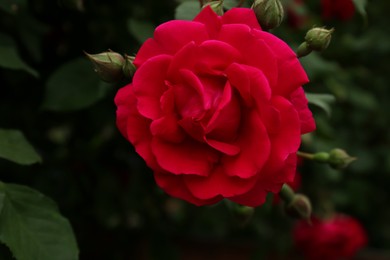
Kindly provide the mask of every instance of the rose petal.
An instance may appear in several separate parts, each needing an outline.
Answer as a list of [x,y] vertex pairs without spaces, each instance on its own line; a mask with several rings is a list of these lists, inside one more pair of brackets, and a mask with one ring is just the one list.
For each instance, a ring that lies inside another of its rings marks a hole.
[[171,143],[158,138],[153,138],[151,146],[158,163],[164,170],[176,174],[191,174],[203,176],[208,176],[219,158],[218,152],[204,144],[190,139],[185,140],[179,144]]
[[272,50],[263,40],[258,38],[254,36],[251,29],[245,25],[241,24],[229,24],[227,25],[223,25],[220,31],[219,37],[218,39],[225,42],[229,44],[235,48],[240,52],[243,57],[243,63],[257,68],[265,75],[269,83],[272,88],[278,83],[278,69],[276,56]]
[[272,89],[274,95],[281,95],[285,97],[289,97],[292,92],[300,86],[304,85],[309,81],[307,76],[296,55],[292,50],[285,42],[273,35],[269,33],[261,31],[255,30],[253,32],[255,36],[263,40],[268,45],[270,49],[274,54],[276,58],[278,67],[278,79],[276,87]]
[[292,104],[293,104],[299,115],[299,116],[301,123],[301,134],[303,134],[311,132],[315,130],[316,128],[315,122],[312,113],[309,109],[308,106],[308,102],[303,89],[304,88],[300,87],[291,94],[290,100]]
[[239,153],[241,149],[238,146],[227,143],[226,143],[211,139],[205,139],[205,140],[207,143],[208,144],[215,149],[227,155],[233,156]]
[[270,141],[266,130],[258,114],[254,109],[243,113],[243,116],[241,128],[242,129],[236,141],[231,143],[241,148],[241,152],[235,156],[222,156],[221,161],[223,168],[227,175],[232,176],[237,176],[241,178],[250,178],[259,173],[269,157],[270,151]]
[[221,41],[213,40],[203,42],[199,47],[199,50],[197,70],[200,71],[205,71],[205,67],[210,70],[217,71],[222,71],[226,69],[231,63],[236,62],[241,62],[242,58],[241,54],[234,48],[230,45]]
[[134,60],[134,64],[137,68],[139,67],[150,58],[163,54],[171,54],[162,48],[162,46],[157,43],[155,39],[151,38],[148,38],[142,45],[140,49],[137,53]]
[[293,181],[296,174],[297,168],[297,157],[296,153],[290,153],[284,161],[279,163],[281,166],[279,170],[273,172],[273,169],[266,167],[260,176],[259,181],[264,182],[265,189],[270,192],[277,193],[279,192],[284,183],[288,183]]
[[117,107],[117,125],[120,130],[125,137],[132,143],[135,148],[136,152],[142,157],[150,168],[155,169],[160,169],[152,152],[150,146],[152,136],[150,133],[149,128],[151,121],[148,119],[140,115],[136,109],[136,105],[137,101],[133,91],[132,85],[131,84],[119,89],[119,90],[115,98],[115,100]]
[[159,119],[153,121],[150,126],[150,130],[153,136],[155,136],[170,142],[179,143],[183,141],[186,136],[184,132],[177,122],[178,120],[176,115],[174,114],[168,114],[163,117]]
[[221,20],[219,16],[212,10],[210,6],[204,7],[201,11],[193,20],[194,21],[202,23],[205,25],[209,35],[210,40],[211,39],[215,38],[221,26]]
[[160,98],[167,89],[165,81],[167,70],[172,58],[166,55],[160,55],[150,59],[141,66],[134,75],[133,82],[134,93],[138,99],[137,107],[140,113],[144,116],[151,119],[158,119],[161,115],[161,109]]
[[173,175],[168,173],[156,172],[155,171],[154,175],[156,183],[166,192],[171,196],[183,199],[189,202],[198,206],[208,205],[216,203],[222,199],[220,195],[213,198],[205,200],[200,199],[195,197],[190,193],[183,180],[183,176],[179,175]]
[[203,23],[181,20],[172,20],[158,26],[154,33],[154,38],[160,46],[170,54],[175,54],[182,48],[190,42],[194,42],[198,45],[202,42],[209,39],[209,36],[206,27]]
[[256,207],[261,205],[266,201],[266,197],[268,192],[272,192],[276,193],[280,191],[281,188],[284,183],[289,182],[294,178],[296,171],[296,154],[291,154],[284,163],[282,169],[276,172],[265,172],[268,170],[263,169],[253,188],[248,192],[244,194],[237,196],[229,198],[231,200],[237,203],[242,204],[247,206]]
[[230,197],[239,195],[244,193],[251,189],[254,185],[254,181],[250,179],[242,179],[238,177],[232,177],[226,175],[224,170],[221,166],[216,166],[213,170],[208,176],[202,177],[204,176],[186,175],[182,177],[186,185],[189,190],[196,198],[203,199],[209,199],[213,198],[217,196]]
[[228,199],[236,203],[251,207],[257,207],[265,203],[267,194],[267,191],[262,186],[260,182],[257,182],[255,186],[249,191],[243,194],[237,196],[231,197]]
[[222,23],[225,24],[245,24],[249,26],[250,28],[262,30],[258,22],[254,12],[252,9],[246,8],[233,8],[228,11],[222,16]]
[[183,69],[179,71],[180,75],[182,79],[181,82],[173,86],[172,87],[175,95],[175,99],[176,109],[182,118],[201,119],[205,112],[205,99],[204,88],[202,84],[196,75],[191,71]]
[[127,121],[128,115],[132,110],[135,105],[136,107],[136,101],[132,88],[133,88],[132,84],[129,84],[119,89],[115,97],[114,101],[117,107],[116,114],[116,123],[119,130],[124,137],[127,138],[127,128],[128,126]]
[[182,48],[173,56],[172,61],[168,69],[168,75],[167,80],[174,83],[180,81],[180,75],[179,71],[183,69],[188,69],[186,70],[194,71],[194,67],[196,66],[199,61],[199,50],[198,46],[196,46],[194,42],[190,42]]
[[278,131],[270,135],[271,145],[271,151],[266,167],[266,172],[271,172],[271,174],[279,170],[283,167],[283,163],[292,153],[296,153],[299,147],[301,142],[300,131],[300,122],[298,114],[293,106],[289,101],[282,97],[278,96],[272,98],[272,103],[275,109],[279,111],[280,120],[279,127]]
[[237,135],[237,132],[240,126],[241,114],[241,110],[239,102],[236,97],[232,95],[232,89],[228,81],[226,84],[218,105],[216,108],[205,129],[208,138],[229,142],[235,140]]

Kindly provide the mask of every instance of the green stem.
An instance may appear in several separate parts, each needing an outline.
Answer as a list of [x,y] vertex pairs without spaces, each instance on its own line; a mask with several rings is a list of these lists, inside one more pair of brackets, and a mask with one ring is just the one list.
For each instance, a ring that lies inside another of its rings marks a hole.
[[309,159],[312,160],[314,158],[314,154],[304,152],[298,151],[297,150],[297,154],[300,158],[301,157],[305,159]]

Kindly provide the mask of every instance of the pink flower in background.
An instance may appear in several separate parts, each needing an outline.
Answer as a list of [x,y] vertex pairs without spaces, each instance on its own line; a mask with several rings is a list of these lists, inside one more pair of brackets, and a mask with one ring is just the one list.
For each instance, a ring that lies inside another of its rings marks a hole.
[[361,224],[355,219],[349,216],[341,214],[338,214],[330,219],[322,220],[314,218],[312,220],[312,226],[305,221],[298,222],[293,231],[294,241],[297,249],[304,255],[306,260],[327,260],[350,259],[355,255],[357,251],[366,245],[367,241],[367,236]]
[[323,18],[328,20],[333,18],[338,19],[344,21],[349,20],[354,16],[355,12],[355,6],[353,2],[353,0],[321,0],[322,12],[322,16]]
[[247,206],[257,206],[264,203],[267,192],[278,192],[283,184],[293,180],[296,172],[296,152],[300,144],[300,135],[316,129],[302,86],[309,81],[295,54],[287,44],[272,34],[262,31],[252,10],[247,8],[234,8],[219,17],[208,6],[192,21],[173,20],[156,27],[153,38],[147,40],[141,47],[134,61],[137,70],[132,82],[119,90],[115,99],[117,107],[117,125],[123,136],[133,144],[137,152],[153,170],[156,182],[166,193],[197,205],[213,204],[225,198]]

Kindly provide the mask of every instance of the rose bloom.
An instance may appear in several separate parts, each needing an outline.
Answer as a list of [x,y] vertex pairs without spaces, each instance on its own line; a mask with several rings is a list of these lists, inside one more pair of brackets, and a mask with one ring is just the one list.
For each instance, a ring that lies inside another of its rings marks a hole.
[[154,172],[156,183],[169,195],[180,198],[197,205],[213,204],[225,198],[246,206],[257,206],[264,203],[267,192],[278,192],[283,183],[294,180],[296,168],[296,152],[300,144],[300,135],[314,130],[315,126],[302,86],[308,79],[295,54],[286,43],[269,33],[262,31],[252,10],[247,8],[234,8],[219,17],[208,6],[192,21],[172,20],[157,27],[152,38],[145,41],[136,56],[134,63],[137,68],[132,82],[118,91],[115,100],[117,107],[117,125],[122,134],[133,144],[137,152]]
[[312,226],[305,221],[298,222],[293,231],[294,241],[297,249],[304,254],[306,260],[327,260],[350,259],[356,254],[358,250],[365,246],[367,242],[366,234],[363,228],[359,222],[348,215],[338,214],[330,219],[324,220],[313,218],[312,221]]
[[355,11],[355,6],[353,2],[353,0],[321,0],[322,13],[322,17],[327,20],[334,18],[337,19],[344,21],[350,20],[354,15]]

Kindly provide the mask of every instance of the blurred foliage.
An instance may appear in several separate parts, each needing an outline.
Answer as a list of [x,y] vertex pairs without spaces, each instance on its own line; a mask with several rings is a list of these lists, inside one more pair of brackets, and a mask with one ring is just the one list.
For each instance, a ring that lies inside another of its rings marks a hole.
[[[256,209],[250,220],[239,214],[224,203],[200,208],[167,196],[155,185],[152,173],[116,129],[113,99],[118,88],[125,84],[109,85],[99,82],[91,66],[83,56],[83,52],[96,53],[111,49],[120,53],[135,54],[143,41],[151,35],[154,27],[173,18],[189,19],[194,16],[192,6],[199,6],[197,1],[136,1],[105,0],[95,1],[69,0],[54,1],[42,0],[0,0],[0,156],[15,161],[7,148],[8,135],[12,135],[24,157],[22,164],[30,164],[42,158],[42,163],[27,166],[0,159],[0,180],[6,183],[16,183],[34,188],[54,200],[58,205],[60,212],[70,221],[76,236],[81,259],[218,259],[217,254],[225,253],[224,259],[262,259],[266,256],[280,257],[291,253],[292,243],[290,231],[294,222],[284,215],[280,205],[273,205],[271,194],[264,206]],[[343,172],[333,170],[326,165],[305,161],[301,169],[303,183],[301,191],[311,197],[316,214],[324,214],[334,211],[349,213],[362,221],[369,235],[369,246],[376,249],[390,249],[390,210],[388,206],[390,181],[390,117],[389,86],[390,68],[387,63],[390,57],[390,34],[389,19],[390,1],[369,1],[365,10],[366,1],[356,1],[361,12],[366,11],[367,18],[357,14],[350,21],[322,20],[320,1],[307,0],[303,14],[307,18],[302,28],[290,27],[287,20],[273,32],[295,48],[301,43],[307,30],[314,25],[336,28],[329,48],[321,54],[314,53],[301,59],[311,81],[304,89],[318,97],[312,107],[317,123],[316,134],[304,136],[302,150],[311,152],[328,151],[335,147],[341,147],[359,159]],[[1,259],[10,259],[8,248],[1,246],[0,254]],[[336,98],[329,106],[329,93]],[[234,6],[234,1],[226,1],[228,7]],[[284,0],[286,7],[293,0]],[[324,112],[318,105],[329,112]]]

